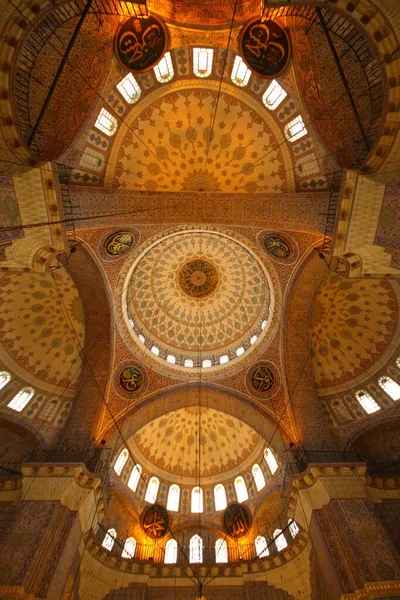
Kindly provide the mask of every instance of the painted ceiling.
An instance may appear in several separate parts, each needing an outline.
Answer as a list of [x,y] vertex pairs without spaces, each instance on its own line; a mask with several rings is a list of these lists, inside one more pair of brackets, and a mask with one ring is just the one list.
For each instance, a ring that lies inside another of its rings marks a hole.
[[113,186],[129,189],[148,191],[205,191],[277,193],[287,191],[287,173],[292,164],[285,165],[282,150],[268,122],[268,114],[264,118],[244,101],[225,92],[220,95],[216,113],[217,89],[186,89],[169,93],[159,98],[141,112],[129,125],[129,130],[122,137],[117,139],[118,151],[116,156],[113,179]]
[[193,359],[197,358],[200,350],[203,358],[235,351],[242,344],[249,346],[250,337],[256,333],[261,333],[261,323],[269,317],[269,283],[260,262],[248,249],[232,238],[215,231],[195,230],[180,232],[151,245],[136,263],[129,280],[128,310],[136,331],[142,333],[146,339],[163,351]]
[[257,460],[262,450],[262,438],[251,428],[236,418],[220,411],[206,407],[196,406],[170,412],[150,422],[139,430],[131,440],[132,452],[138,462],[143,458],[147,461],[147,467],[153,465],[155,474],[160,470],[168,474],[183,477],[195,477],[200,475],[204,477],[227,473],[251,457]]
[[81,360],[77,346],[84,343],[84,317],[83,310],[76,286],[66,270],[60,269],[52,274],[48,273],[22,273],[2,272],[0,279],[0,326],[1,358],[5,366],[20,376],[33,386],[37,380],[42,388],[61,393],[63,388],[72,392],[76,387],[81,368]]
[[336,391],[335,386],[341,385],[361,375],[375,364],[387,350],[391,352],[389,345],[395,340],[398,324],[398,302],[395,289],[388,280],[370,280],[366,279],[344,280],[336,275],[331,275],[317,294],[314,305],[312,315],[313,371],[317,388],[326,389],[333,388],[332,393]]

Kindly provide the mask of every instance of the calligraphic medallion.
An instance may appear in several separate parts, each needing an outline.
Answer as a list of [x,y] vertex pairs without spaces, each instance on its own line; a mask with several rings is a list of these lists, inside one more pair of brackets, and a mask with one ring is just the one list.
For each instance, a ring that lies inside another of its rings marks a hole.
[[166,50],[168,37],[166,27],[160,19],[151,16],[147,19],[139,19],[132,17],[126,20],[120,27],[115,37],[114,46],[115,54],[120,64],[126,69],[135,73],[140,73],[148,71],[154,67],[162,57]]
[[142,529],[145,534],[152,539],[157,540],[162,538],[167,534],[169,527],[169,516],[167,511],[161,504],[154,504],[146,509],[142,515],[141,522]]
[[250,529],[251,523],[250,514],[244,505],[237,503],[233,503],[226,508],[223,514],[223,526],[227,535],[235,539],[239,539],[247,535]]
[[290,58],[291,50],[289,36],[280,24],[275,20],[266,20],[264,23],[259,20],[254,20],[244,25],[241,31],[239,42],[239,47],[244,61],[250,69],[262,78],[274,78],[280,75],[284,71],[288,64]]
[[270,362],[262,361],[250,368],[247,374],[246,381],[247,386],[252,394],[262,399],[264,399],[277,390],[279,383],[279,376],[275,367]]
[[265,250],[277,258],[286,259],[290,257],[292,253],[291,245],[289,243],[286,239],[278,235],[274,234],[267,234],[264,240],[264,244]]
[[126,253],[131,249],[135,242],[135,238],[132,232],[128,231],[119,231],[114,233],[107,238],[104,243],[104,251],[108,256],[113,257],[120,256]]
[[219,279],[217,269],[208,261],[201,259],[194,259],[184,264],[179,273],[178,277],[180,286],[185,293],[186,294],[191,297],[201,299],[211,295],[216,289]]
[[118,365],[114,373],[114,386],[119,395],[131,401],[136,395],[141,395],[147,387],[148,380],[145,368],[141,365],[131,360],[126,360]]

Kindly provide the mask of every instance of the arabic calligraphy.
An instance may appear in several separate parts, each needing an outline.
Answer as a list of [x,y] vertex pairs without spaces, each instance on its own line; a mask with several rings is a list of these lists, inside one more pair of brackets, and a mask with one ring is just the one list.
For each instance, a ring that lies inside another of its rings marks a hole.
[[290,244],[282,237],[277,235],[267,235],[264,240],[264,245],[266,250],[270,253],[276,257],[285,259],[289,257],[292,253]]
[[147,71],[154,67],[161,58],[166,50],[167,40],[167,36],[165,27],[161,21],[152,16],[147,19],[137,19],[133,17],[126,20],[121,26],[116,36],[114,45],[116,57],[123,67],[132,72],[139,73]]
[[130,250],[135,240],[133,234],[127,231],[122,231],[115,233],[108,237],[104,244],[104,251],[110,256],[117,256],[121,255]]
[[288,35],[282,27],[275,21],[268,20],[264,22],[258,21],[252,21],[243,27],[240,38],[240,46],[242,55],[249,68],[262,77],[271,78],[278,76],[286,68],[290,55],[290,44]]
[[169,528],[169,518],[168,513],[162,505],[154,504],[146,509],[142,517],[142,529],[147,536],[154,540],[159,539],[165,536]]
[[232,538],[239,539],[247,535],[250,528],[251,522],[250,516],[247,510],[242,504],[235,503],[228,506],[224,512],[223,521],[224,528],[227,534]]
[[274,373],[268,366],[264,365],[258,365],[253,371],[250,378],[252,386],[260,393],[266,393],[270,391],[274,385],[275,381]]
[[215,289],[218,283],[218,273],[214,266],[209,262],[202,259],[194,259],[185,264],[179,273],[179,283],[184,292],[191,297],[200,298],[204,298],[210,295]]
[[129,366],[122,369],[119,376],[119,382],[121,386],[125,391],[129,393],[136,392],[142,386],[143,380],[143,376],[141,372],[137,367],[133,366]]

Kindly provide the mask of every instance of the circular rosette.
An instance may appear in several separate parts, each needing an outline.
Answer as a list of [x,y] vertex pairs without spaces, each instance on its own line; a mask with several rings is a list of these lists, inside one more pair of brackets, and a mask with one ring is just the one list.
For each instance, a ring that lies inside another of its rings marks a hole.
[[239,539],[245,537],[249,532],[251,525],[251,518],[249,512],[243,504],[233,503],[226,508],[223,514],[223,526],[226,534],[235,539]]
[[146,19],[130,18],[123,22],[118,31],[115,38],[114,49],[117,59],[124,69],[128,70],[135,73],[142,73],[150,70],[160,61],[166,50],[168,37],[167,30],[163,22],[158,18],[152,16]]
[[141,527],[145,535],[154,540],[162,539],[167,534],[169,527],[169,516],[167,510],[162,505],[154,504],[146,509],[142,515],[141,522]]

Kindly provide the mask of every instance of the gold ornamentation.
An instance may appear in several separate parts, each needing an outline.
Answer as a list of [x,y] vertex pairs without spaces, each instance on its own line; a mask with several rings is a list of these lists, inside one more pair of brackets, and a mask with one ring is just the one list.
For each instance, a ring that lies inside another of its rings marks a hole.
[[250,379],[251,379],[251,383],[255,390],[260,393],[266,393],[270,391],[274,385],[275,379],[273,371],[268,367],[264,365],[259,365],[261,366],[256,367],[252,373]]
[[179,283],[184,292],[189,296],[200,299],[204,298],[212,294],[215,290],[219,281],[217,269],[210,263],[202,259],[195,259],[186,263],[182,268],[179,274]]
[[146,72],[155,66],[160,60],[165,52],[167,44],[167,33],[164,24],[158,19],[152,16],[147,19],[129,18],[121,25],[115,39],[115,55],[122,66],[126,69],[136,73]]
[[256,20],[244,25],[241,32],[239,45],[244,61],[251,70],[261,77],[271,79],[280,75],[285,69],[288,63],[290,56],[290,44],[288,34],[276,21],[270,20],[263,22]]

